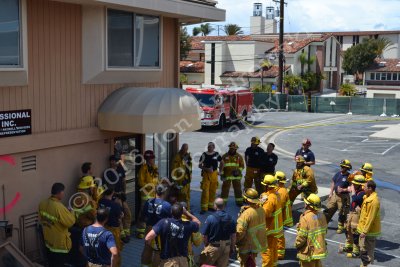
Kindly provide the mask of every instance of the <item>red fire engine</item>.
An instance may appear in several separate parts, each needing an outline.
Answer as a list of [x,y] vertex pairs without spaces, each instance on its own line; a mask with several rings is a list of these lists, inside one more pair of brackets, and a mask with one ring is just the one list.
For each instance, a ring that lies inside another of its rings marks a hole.
[[201,122],[202,126],[217,126],[222,129],[227,123],[232,123],[237,121],[240,119],[246,119],[252,114],[253,94],[249,89],[241,87],[217,88],[208,87],[202,88],[193,88],[189,87],[185,89],[195,96],[199,103],[202,109]]

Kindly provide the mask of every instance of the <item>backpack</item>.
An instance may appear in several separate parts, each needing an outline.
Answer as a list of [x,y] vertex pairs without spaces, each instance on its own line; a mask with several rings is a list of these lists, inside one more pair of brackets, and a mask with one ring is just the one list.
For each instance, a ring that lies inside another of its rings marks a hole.
[[101,230],[91,242],[91,240],[88,235],[87,230],[87,228],[85,228],[84,231],[85,237],[87,240],[89,244],[88,249],[88,253],[87,257],[91,260],[93,261],[97,259],[98,257],[97,246],[98,248],[98,241],[101,236],[106,230],[106,229]]

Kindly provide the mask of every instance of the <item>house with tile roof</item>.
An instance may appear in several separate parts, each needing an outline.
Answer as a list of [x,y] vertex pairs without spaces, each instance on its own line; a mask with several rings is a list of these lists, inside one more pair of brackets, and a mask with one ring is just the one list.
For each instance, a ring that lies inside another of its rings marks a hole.
[[367,88],[367,97],[374,98],[400,98],[400,57],[395,59],[377,59],[374,64],[365,72],[364,79],[364,83]]

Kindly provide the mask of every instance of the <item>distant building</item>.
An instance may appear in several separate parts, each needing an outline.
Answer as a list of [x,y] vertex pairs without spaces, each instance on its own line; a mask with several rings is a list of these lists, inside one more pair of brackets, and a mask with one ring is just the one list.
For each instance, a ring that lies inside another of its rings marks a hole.
[[376,60],[375,64],[367,70],[365,72],[365,84],[367,87],[367,97],[374,98],[400,98],[400,58],[395,59],[382,59]]

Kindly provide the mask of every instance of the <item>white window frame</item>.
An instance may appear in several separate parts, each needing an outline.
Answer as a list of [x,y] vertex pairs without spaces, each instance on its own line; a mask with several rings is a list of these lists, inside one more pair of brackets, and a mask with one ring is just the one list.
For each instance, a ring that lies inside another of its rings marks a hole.
[[26,0],[19,0],[19,7],[20,31],[20,66],[0,66],[0,86],[23,86],[28,84],[28,42],[27,37],[28,39],[27,32],[27,7]]
[[[158,70],[161,68],[162,62],[161,51],[162,53],[161,45],[162,47],[162,40],[161,36],[162,30],[162,20],[161,16],[143,14],[136,12],[129,11],[111,8],[107,8],[106,11],[106,44],[105,42],[106,50],[106,69],[109,70],[131,70],[133,69],[138,70],[142,69],[151,70]],[[159,20],[159,27],[158,31],[159,43],[158,47],[159,61],[159,65],[157,66],[140,66],[136,65],[136,61],[137,57],[136,52],[136,34],[134,31],[133,38],[133,66],[128,67],[126,66],[120,66],[122,67],[114,66],[109,66],[108,61],[108,10],[122,11],[125,12],[133,14],[133,29],[135,32],[136,15],[143,16],[153,16],[158,18]]]

